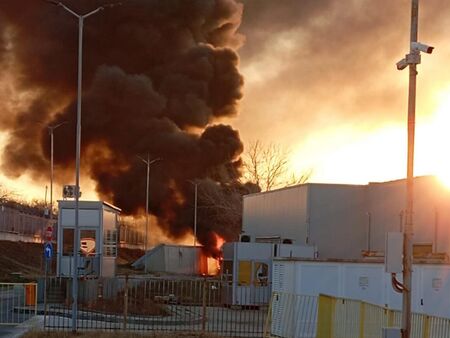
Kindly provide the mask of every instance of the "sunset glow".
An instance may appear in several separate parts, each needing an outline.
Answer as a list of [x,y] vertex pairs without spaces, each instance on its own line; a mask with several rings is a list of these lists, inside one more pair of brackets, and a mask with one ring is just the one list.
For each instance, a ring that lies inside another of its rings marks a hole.
[[[301,172],[311,168],[313,173],[310,182],[364,184],[373,181],[382,181],[402,178],[406,177],[406,111],[404,124],[393,124],[366,131],[355,126],[339,127],[324,131],[302,143],[292,154],[291,165],[294,172]],[[450,186],[450,157],[445,154],[450,145],[450,88],[437,95],[435,107],[429,115],[422,117],[419,113],[416,122],[415,157],[415,176],[426,175],[436,175],[445,184]]]

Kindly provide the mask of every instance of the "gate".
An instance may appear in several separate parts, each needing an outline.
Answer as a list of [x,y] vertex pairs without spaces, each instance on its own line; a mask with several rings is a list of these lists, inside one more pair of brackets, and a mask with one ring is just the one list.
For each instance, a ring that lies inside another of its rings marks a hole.
[[25,321],[37,314],[37,283],[0,283],[0,325],[16,325]]

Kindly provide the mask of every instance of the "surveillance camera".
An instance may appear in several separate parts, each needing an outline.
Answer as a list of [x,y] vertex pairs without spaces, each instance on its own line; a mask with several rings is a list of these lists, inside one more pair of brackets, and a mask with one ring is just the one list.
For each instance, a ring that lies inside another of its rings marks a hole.
[[412,42],[411,45],[411,49],[417,51],[421,51],[426,53],[431,54],[434,48],[435,47],[429,46],[428,45],[418,42]]
[[408,65],[406,58],[404,58],[398,62],[397,63],[396,65],[398,70],[402,70],[406,68]]

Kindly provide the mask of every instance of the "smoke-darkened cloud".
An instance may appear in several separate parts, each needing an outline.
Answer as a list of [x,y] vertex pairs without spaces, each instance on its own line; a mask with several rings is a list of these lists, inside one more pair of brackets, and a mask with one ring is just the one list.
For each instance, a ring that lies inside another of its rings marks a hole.
[[[406,86],[407,74],[398,72],[394,64],[408,52],[411,5],[411,0],[392,1],[348,0],[339,1],[319,0],[241,0],[245,7],[240,31],[246,36],[246,41],[240,51],[242,70],[247,80],[246,93],[243,104],[244,109],[239,124],[244,131],[244,136],[261,138],[261,131],[273,125],[273,116],[277,116],[279,128],[271,131],[270,139],[297,143],[299,134],[303,136],[317,134],[324,128],[340,125],[350,125],[360,129],[369,129],[384,123],[397,123],[403,120],[406,107]],[[442,0],[420,2],[419,39],[437,47],[433,56],[424,55],[419,72],[433,64],[441,63],[450,56],[448,45],[450,2]],[[432,73],[434,84],[449,81],[449,69],[441,64],[438,74]],[[427,95],[424,82],[431,73],[421,74],[421,95]],[[418,104],[425,102],[418,96]]]
[[[232,0],[128,0],[121,6],[107,9],[85,20],[84,31],[82,130],[82,170],[96,182],[96,188],[101,197],[112,201],[130,215],[144,209],[145,166],[136,155],[163,159],[151,167],[150,209],[168,234],[175,237],[183,236],[192,226],[192,210],[186,200],[193,190],[188,180],[196,180],[216,189],[216,194],[240,194],[244,187],[238,183],[241,163],[239,159],[243,146],[237,131],[219,121],[237,115],[239,101],[242,97],[243,78],[239,71],[236,50],[244,40],[237,30],[241,21],[242,5]],[[48,136],[45,126],[64,121],[69,122],[55,131],[55,160],[61,171],[59,177],[68,177],[64,173],[73,172],[75,145],[78,25],[76,19],[60,7],[33,0],[22,2],[7,0],[0,3],[1,36],[0,61],[6,64],[15,81],[15,91],[28,94],[26,105],[9,109],[10,118],[2,120],[1,128],[11,133],[3,155],[3,171],[11,177],[27,173],[36,178],[46,176],[49,155]],[[199,216],[199,240],[214,247],[213,231],[229,239],[237,234],[239,224],[229,224],[224,220],[209,218]],[[63,3],[79,13],[88,13],[103,2],[88,0],[68,0]]]

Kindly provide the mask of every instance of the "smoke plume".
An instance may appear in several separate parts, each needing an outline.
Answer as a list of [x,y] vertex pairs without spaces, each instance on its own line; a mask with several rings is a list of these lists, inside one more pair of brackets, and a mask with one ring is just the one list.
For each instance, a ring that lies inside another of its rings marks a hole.
[[[244,7],[242,23],[240,30],[246,37],[246,44],[238,51],[241,58],[241,71],[246,77],[246,93],[241,106],[245,113],[240,115],[238,124],[245,138],[261,139],[261,132],[271,128],[270,139],[285,144],[302,144],[305,148],[311,145],[304,140],[316,140],[326,130],[347,127],[362,131],[370,131],[385,125],[404,124],[407,107],[407,73],[397,71],[395,64],[409,51],[411,0],[392,1],[388,0],[339,0],[242,0]],[[450,32],[450,2],[445,0],[420,1],[419,16],[419,40],[436,47],[432,55],[423,55],[419,71],[420,75],[417,112],[424,115],[432,109],[429,98],[436,94],[436,89],[449,87],[450,69],[445,66],[450,54],[448,39]],[[283,122],[274,127],[273,119],[275,113]],[[333,150],[333,140],[329,146]],[[251,124],[252,128],[244,129]]]
[[[214,232],[228,240],[236,236],[240,221],[239,215],[232,213],[240,203],[240,194],[254,187],[239,183],[243,146],[237,131],[223,123],[223,119],[236,116],[244,80],[239,72],[237,50],[244,38],[237,32],[242,14],[242,5],[233,0],[130,0],[117,7],[108,8],[86,19],[84,25],[82,132],[82,172],[94,179],[99,197],[113,202],[127,214],[135,214],[145,209],[146,166],[137,156],[163,159],[151,166],[149,207],[166,233],[177,239],[192,229],[193,180],[200,185],[198,237],[212,253],[215,245]],[[69,122],[55,130],[55,159],[61,181],[72,179],[75,153],[76,101],[78,24],[76,19],[61,8],[42,1],[29,0],[25,1],[4,0],[0,4],[1,39],[0,60],[13,85],[10,95],[2,89],[4,115],[0,127],[11,134],[3,154],[3,171],[11,178],[26,173],[40,180],[48,173],[49,149],[47,126],[64,121]],[[64,0],[64,4],[79,13],[86,13],[101,5],[101,1],[83,0]]]

